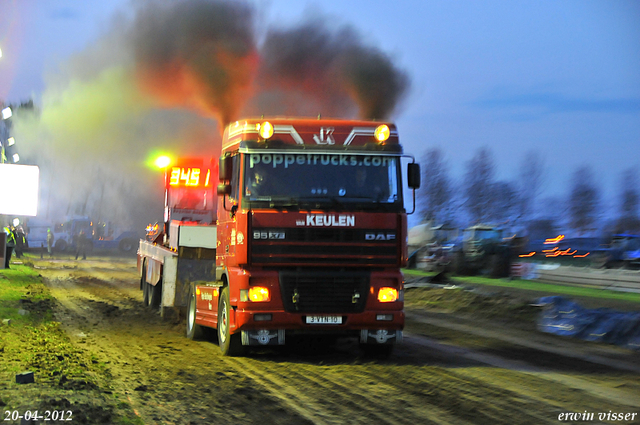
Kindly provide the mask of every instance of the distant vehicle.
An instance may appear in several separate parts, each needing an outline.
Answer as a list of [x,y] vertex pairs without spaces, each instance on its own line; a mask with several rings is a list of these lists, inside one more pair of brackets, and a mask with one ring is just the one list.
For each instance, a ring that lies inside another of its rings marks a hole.
[[90,236],[90,240],[88,250],[98,249],[105,250],[119,250],[123,252],[132,252],[137,248],[140,236],[136,231],[120,231],[112,222],[93,222],[89,217],[78,217],[67,221],[56,227],[56,232],[66,234],[69,246],[75,247],[75,242],[73,236],[77,235],[84,230],[85,234]]
[[427,271],[443,271],[448,269],[451,261],[451,253],[455,242],[459,237],[460,230],[456,228],[442,225],[434,226],[430,223],[426,223],[415,226],[408,231],[408,245],[409,251],[408,268],[415,268]]
[[459,275],[465,275],[482,273],[486,273],[493,277],[505,277],[509,275],[511,256],[511,240],[503,238],[503,233],[501,229],[490,225],[475,225],[464,230],[462,236],[462,242],[455,245],[452,255],[452,267],[454,272]]
[[63,232],[55,232],[56,226],[51,222],[34,218],[30,218],[26,227],[26,238],[30,250],[47,248],[47,232],[50,228],[54,235],[54,249],[58,251],[64,251],[70,243],[69,235]]
[[421,270],[428,271],[435,271],[439,272],[444,271],[448,271],[450,267],[452,259],[452,252],[455,245],[452,243],[442,243],[433,242],[417,250],[414,256],[410,257],[410,267],[414,267]]
[[601,250],[597,266],[607,268],[621,267],[630,268],[635,268],[640,267],[640,236],[628,234],[618,234],[613,236],[610,246],[607,249]]
[[75,249],[75,243],[74,236],[84,230],[85,234],[91,239],[87,250],[99,249],[106,250],[119,250],[123,252],[132,252],[137,248],[140,237],[136,231],[121,231],[111,223],[93,222],[89,217],[74,217],[62,223],[53,224],[52,222],[38,219],[30,219],[27,228],[27,241],[30,249],[47,248],[47,230],[51,229],[54,235],[54,250],[58,252]]

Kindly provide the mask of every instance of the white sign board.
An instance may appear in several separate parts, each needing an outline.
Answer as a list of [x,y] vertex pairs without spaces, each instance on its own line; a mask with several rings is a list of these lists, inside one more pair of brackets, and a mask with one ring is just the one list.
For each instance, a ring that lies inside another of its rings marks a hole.
[[0,214],[23,216],[37,216],[39,181],[39,168],[36,166],[9,164],[0,164]]

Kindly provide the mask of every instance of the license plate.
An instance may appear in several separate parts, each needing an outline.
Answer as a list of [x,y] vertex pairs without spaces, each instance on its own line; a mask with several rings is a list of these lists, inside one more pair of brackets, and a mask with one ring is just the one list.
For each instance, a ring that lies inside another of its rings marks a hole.
[[306,316],[306,323],[309,324],[342,324],[342,316]]

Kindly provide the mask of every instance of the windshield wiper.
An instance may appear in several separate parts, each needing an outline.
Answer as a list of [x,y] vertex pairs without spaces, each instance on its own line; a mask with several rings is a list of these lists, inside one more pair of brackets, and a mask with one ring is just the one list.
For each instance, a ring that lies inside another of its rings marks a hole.
[[320,197],[314,196],[308,196],[306,197],[263,197],[252,200],[258,202],[268,202],[269,208],[280,209],[295,209],[302,210],[316,208],[331,208],[339,210],[344,210],[353,207],[368,209],[372,209],[379,208],[380,205],[385,205],[389,204],[371,196],[351,196],[347,197],[329,196],[324,196]]
[[269,208],[289,208],[301,210],[302,209],[310,209],[314,207],[314,202],[316,198],[307,197],[305,198],[283,197],[278,197],[274,198],[270,198],[269,203]]

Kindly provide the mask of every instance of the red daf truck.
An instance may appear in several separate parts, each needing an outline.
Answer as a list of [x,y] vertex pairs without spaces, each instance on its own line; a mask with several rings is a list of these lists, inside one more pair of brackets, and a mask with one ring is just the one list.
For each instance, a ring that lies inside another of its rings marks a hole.
[[[210,207],[213,196],[212,180],[203,181],[217,168],[209,164],[179,164],[167,171],[167,201],[164,230],[152,241],[141,241],[138,262],[146,303],[163,307],[186,307],[186,333],[189,338],[199,338],[209,329],[216,329],[222,355],[241,355],[247,346],[284,345],[288,336],[322,334],[357,337],[364,352],[381,356],[390,355],[394,344],[401,342],[404,323],[403,302],[403,276],[400,269],[407,262],[407,222],[403,196],[403,157],[410,160],[406,168],[407,184],[412,190],[420,186],[420,171],[412,156],[403,154],[394,124],[369,121],[277,118],[237,120],[225,129],[219,161],[216,216]],[[190,209],[176,200],[179,192],[197,192],[197,202]]]

